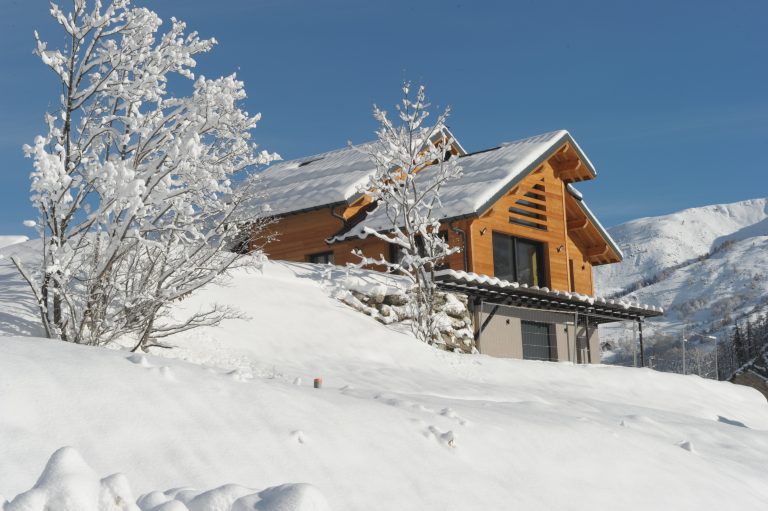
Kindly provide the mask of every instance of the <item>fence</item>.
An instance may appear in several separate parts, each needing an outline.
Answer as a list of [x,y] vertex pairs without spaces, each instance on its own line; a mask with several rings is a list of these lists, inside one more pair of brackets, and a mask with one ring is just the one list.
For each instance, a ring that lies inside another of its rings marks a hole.
[[[645,343],[644,356],[645,366],[658,371],[685,374],[695,374],[704,378],[715,379],[727,379],[738,368],[735,351],[729,342],[698,341],[694,340],[689,341],[675,340],[665,336],[663,341],[654,344],[652,339]],[[614,343],[614,352],[606,358],[605,364],[639,368],[640,364],[637,343],[633,344],[632,330],[634,325],[616,323],[601,326],[601,339]],[[687,342],[684,349],[682,342]]]

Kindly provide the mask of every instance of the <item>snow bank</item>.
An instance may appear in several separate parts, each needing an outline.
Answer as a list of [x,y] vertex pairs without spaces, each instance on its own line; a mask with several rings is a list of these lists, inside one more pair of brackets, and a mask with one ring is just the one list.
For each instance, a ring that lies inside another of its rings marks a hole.
[[100,479],[75,449],[63,446],[52,455],[34,487],[3,504],[2,511],[245,511],[249,510],[270,511],[325,511],[329,509],[326,500],[318,490],[309,484],[286,484],[261,491],[257,491],[236,485],[225,485],[208,491],[202,492],[186,488],[169,490],[164,492],[156,491],[143,495],[135,502],[127,478],[122,474],[116,474]]

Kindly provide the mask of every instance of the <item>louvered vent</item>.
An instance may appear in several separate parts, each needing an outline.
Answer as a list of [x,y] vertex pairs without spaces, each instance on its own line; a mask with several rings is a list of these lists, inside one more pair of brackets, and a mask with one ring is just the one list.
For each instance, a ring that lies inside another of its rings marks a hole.
[[539,230],[547,231],[547,216],[544,177],[542,176],[535,184],[526,190],[522,189],[512,196],[516,200],[513,206],[509,207],[509,222],[518,225]]

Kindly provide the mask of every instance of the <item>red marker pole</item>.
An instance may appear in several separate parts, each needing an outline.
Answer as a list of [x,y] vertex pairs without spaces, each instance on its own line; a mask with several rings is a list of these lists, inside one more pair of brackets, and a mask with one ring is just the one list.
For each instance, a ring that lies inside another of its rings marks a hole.
[[314,388],[318,389],[321,388],[322,384],[322,378],[319,377],[314,379]]

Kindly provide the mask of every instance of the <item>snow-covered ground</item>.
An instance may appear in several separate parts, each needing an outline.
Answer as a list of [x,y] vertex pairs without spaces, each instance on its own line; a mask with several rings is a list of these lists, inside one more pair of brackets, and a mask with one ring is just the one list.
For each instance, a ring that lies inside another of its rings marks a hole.
[[[56,509],[94,509],[75,503],[69,508],[60,505],[69,492],[82,499],[100,494],[117,509],[129,509],[135,497],[141,510],[316,509],[484,509],[759,509],[768,499],[765,464],[768,454],[768,405],[760,394],[748,387],[646,370],[497,359],[437,351],[330,298],[319,265],[271,262],[261,272],[240,270],[227,283],[213,285],[179,305],[188,311],[212,302],[237,305],[250,318],[226,321],[221,327],[197,330],[172,339],[178,347],[144,356],[35,338],[35,310],[7,262],[10,251],[27,258],[32,241],[0,249],[0,339],[0,492],[9,500],[34,486],[51,454],[57,452],[32,493],[22,497],[33,505],[6,504],[4,510]],[[311,386],[315,377],[323,377],[322,389]],[[117,471],[124,475],[100,479]]]

